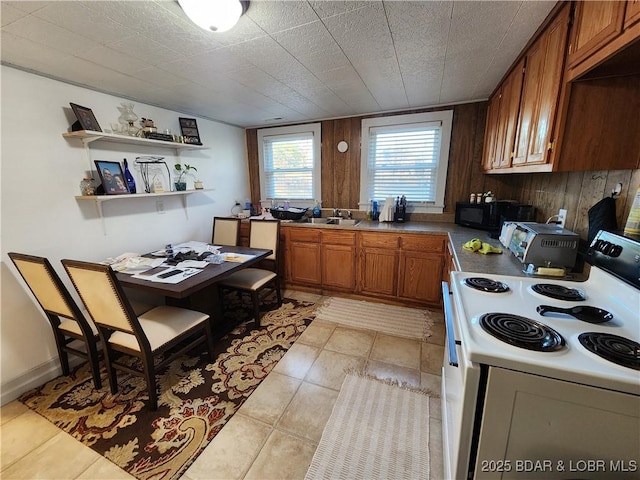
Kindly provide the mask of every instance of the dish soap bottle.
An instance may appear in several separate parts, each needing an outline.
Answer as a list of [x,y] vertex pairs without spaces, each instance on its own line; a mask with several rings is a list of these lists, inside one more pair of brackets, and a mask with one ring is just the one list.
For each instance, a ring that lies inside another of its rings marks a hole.
[[126,157],[123,162],[124,168],[124,174],[129,193],[133,194],[136,193],[136,186],[135,181],[128,167],[128,163]]
[[313,210],[313,217],[316,218],[320,218],[321,216],[320,202],[316,200],[315,203]]

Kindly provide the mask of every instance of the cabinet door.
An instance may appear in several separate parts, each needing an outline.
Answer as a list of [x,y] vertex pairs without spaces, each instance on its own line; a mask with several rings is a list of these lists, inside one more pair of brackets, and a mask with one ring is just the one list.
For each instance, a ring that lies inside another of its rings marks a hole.
[[548,159],[548,154],[551,150],[551,142],[556,115],[564,65],[564,54],[568,30],[569,4],[563,10],[547,28],[544,33],[532,46],[527,53],[522,97],[514,151],[513,165],[546,163]]
[[626,7],[624,23],[624,28],[627,29],[640,20],[640,0],[628,0],[626,3]]
[[321,273],[321,262],[320,245],[316,243],[305,243],[292,241],[289,246],[288,251],[288,269],[290,280],[294,283],[300,283],[314,285],[320,285],[322,280]]
[[351,291],[355,291],[355,269],[356,265],[355,256],[355,247],[347,245],[322,245],[322,281],[323,287],[331,287]]
[[430,303],[439,303],[441,300],[441,284],[443,277],[444,264],[442,255],[430,253],[407,251],[400,252],[399,271],[399,277],[398,296],[407,299]]
[[486,127],[483,166],[485,170],[489,170],[498,166],[500,162],[496,154],[498,131],[498,116],[500,105],[501,92],[497,92],[490,99],[488,104],[487,113]]
[[569,65],[574,66],[583,61],[616,37],[622,32],[625,7],[625,1],[581,1],[576,3],[575,19],[569,56]]
[[396,250],[392,251],[385,249],[366,247],[361,249],[360,254],[359,270],[360,278],[358,290],[362,293],[395,296],[396,292],[398,264],[398,255]]
[[496,143],[494,157],[492,163],[492,168],[507,168],[511,166],[511,161],[515,138],[522,86],[524,58],[512,71],[505,80],[500,91],[500,101],[497,116]]

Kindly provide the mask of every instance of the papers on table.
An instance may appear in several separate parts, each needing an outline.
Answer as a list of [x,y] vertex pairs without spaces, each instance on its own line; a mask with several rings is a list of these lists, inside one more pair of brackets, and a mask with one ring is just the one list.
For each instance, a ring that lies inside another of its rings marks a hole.
[[186,260],[181,262],[180,262],[175,266],[178,268],[202,268],[206,267],[209,263],[209,262],[202,260],[203,261],[193,260]]
[[242,263],[246,261],[255,257],[255,255],[242,254],[238,253],[233,253],[230,252],[226,253],[222,253],[223,256],[225,261],[230,262]]
[[173,284],[176,284],[201,272],[201,269],[193,268],[180,268],[171,266],[167,267],[163,266],[141,273],[132,276],[132,278],[144,279],[153,282]]
[[109,264],[114,271],[127,274],[137,274],[151,269],[158,266],[165,261],[162,259],[153,259],[139,256],[139,254],[131,253],[126,253],[114,258],[110,258],[101,263]]
[[[213,252],[223,247],[220,246],[212,245],[204,242],[190,241],[184,243],[178,244],[173,246],[173,251],[174,255],[180,253],[184,253],[192,251],[199,255],[207,251]],[[162,257],[167,257],[166,249],[162,249],[151,253],[151,255]]]

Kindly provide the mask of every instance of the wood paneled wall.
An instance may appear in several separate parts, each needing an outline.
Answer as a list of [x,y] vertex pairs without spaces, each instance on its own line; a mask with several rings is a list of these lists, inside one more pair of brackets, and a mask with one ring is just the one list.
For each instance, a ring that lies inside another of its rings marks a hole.
[[[469,200],[469,194],[490,191],[500,200],[514,200],[537,207],[536,221],[544,222],[561,208],[568,209],[566,228],[577,233],[586,241],[588,228],[588,210],[601,199],[610,194],[618,182],[623,183],[622,192],[616,200],[618,228],[623,229],[640,181],[640,170],[606,170],[582,172],[565,172],[497,175],[485,175],[482,171],[482,154],[486,117],[486,101],[445,107],[407,111],[398,113],[415,113],[453,108],[454,113],[445,198],[445,215],[413,214],[410,219],[417,221],[438,221],[453,222],[456,202]],[[382,114],[322,121],[322,158],[321,163],[323,208],[339,208],[357,210],[359,198],[361,119],[391,115]],[[251,193],[253,203],[259,202],[259,181],[257,129],[246,129],[246,137]],[[336,147],[340,140],[349,142],[349,149],[344,153],[339,153]]]
[[[360,191],[361,120],[365,118],[388,116],[393,114],[382,114],[322,121],[322,155],[321,164],[323,208],[338,208],[357,210]],[[455,210],[455,202],[468,199],[470,192],[483,191],[483,177],[481,168],[483,137],[485,128],[486,102],[478,102],[447,107],[413,110],[393,113],[406,114],[450,109],[454,110],[453,126],[445,198],[445,217],[440,216],[439,220],[452,221]],[[251,197],[254,204],[259,200],[258,160],[257,129],[246,129],[247,148],[251,187]],[[343,140],[348,141],[349,149],[343,153],[338,152],[337,143]],[[434,218],[428,215],[420,216],[414,215],[411,219],[418,220]]]

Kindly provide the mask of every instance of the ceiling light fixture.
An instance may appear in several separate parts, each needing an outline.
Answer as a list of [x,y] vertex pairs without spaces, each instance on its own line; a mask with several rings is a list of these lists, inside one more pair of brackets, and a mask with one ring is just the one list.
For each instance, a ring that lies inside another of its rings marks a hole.
[[192,22],[205,30],[218,33],[230,30],[238,21],[242,14],[246,12],[249,4],[249,0],[177,0],[180,6]]

